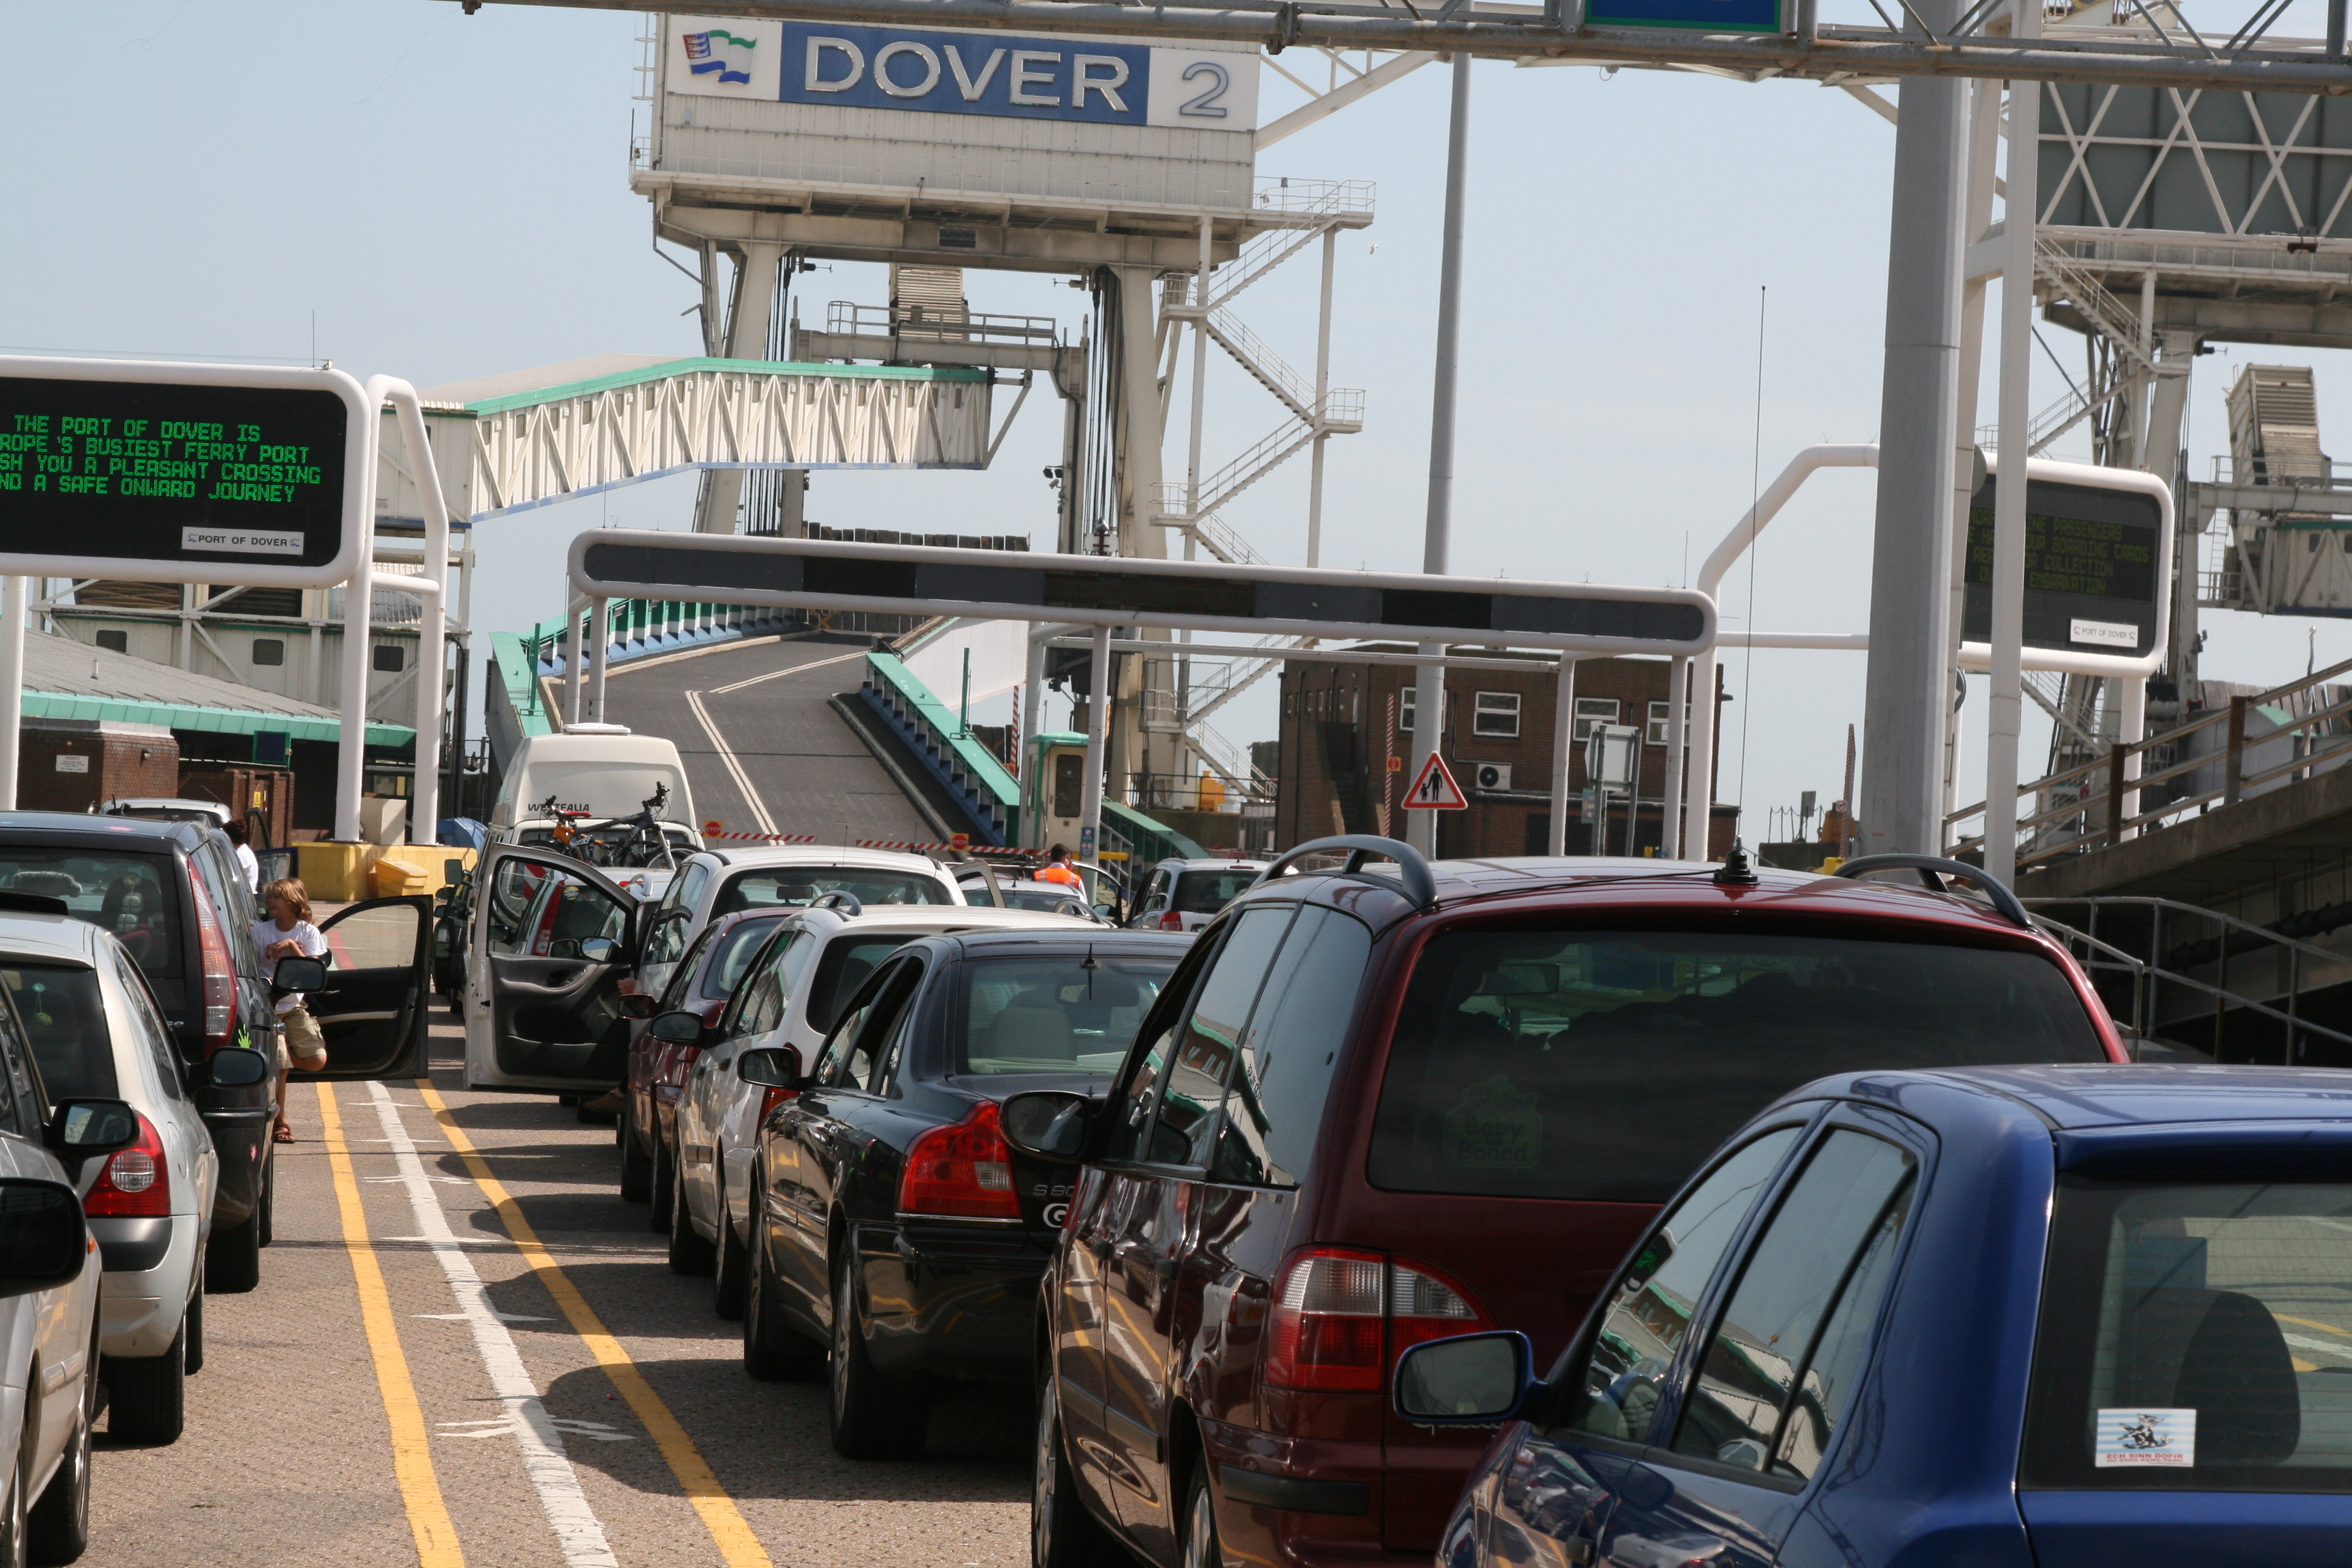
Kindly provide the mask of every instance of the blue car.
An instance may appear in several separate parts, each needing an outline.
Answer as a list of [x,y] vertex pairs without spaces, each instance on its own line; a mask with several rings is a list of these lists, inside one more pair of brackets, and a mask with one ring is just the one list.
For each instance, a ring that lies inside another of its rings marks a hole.
[[2327,1069],[2107,1066],[1852,1074],[1819,1081],[1785,1098],[1732,1138],[1663,1213],[1547,1380],[1536,1380],[1523,1335],[1492,1331],[1416,1346],[1398,1363],[1392,1397],[1402,1418],[1426,1427],[1502,1426],[1449,1520],[1439,1566],[1608,1564],[1614,1568],[1894,1568],[1906,1564],[2084,1568],[2138,1563],[2276,1568],[2352,1561],[2352,1077]]

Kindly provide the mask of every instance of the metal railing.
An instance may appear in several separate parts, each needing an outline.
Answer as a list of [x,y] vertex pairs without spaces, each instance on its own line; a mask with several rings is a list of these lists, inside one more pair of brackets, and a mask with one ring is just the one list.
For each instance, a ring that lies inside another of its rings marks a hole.
[[[2302,1058],[2308,1036],[2352,1047],[2352,1036],[2300,1016],[2307,962],[2339,973],[2352,971],[2352,958],[2212,910],[2161,898],[2123,895],[2077,897],[2023,899],[2037,925],[2063,943],[2097,984],[2113,1015],[2117,989],[2124,992],[2127,1014],[2116,1019],[2137,1037],[2162,1039],[2158,1030],[2168,1021],[2161,1016],[2162,988],[2170,986],[2212,1000],[2212,1039],[2218,1055],[2231,1012],[2260,1016],[2282,1026],[2284,1066]],[[2102,916],[2121,910],[2145,918],[2147,957],[2101,937]],[[2273,984],[2252,993],[2231,987],[2231,960],[2249,952],[2267,956]],[[2207,922],[2220,928],[2219,934],[2166,946],[2168,917],[2174,922]],[[2087,930],[2070,925],[2039,912],[2049,908],[2090,910]],[[2210,966],[2219,972],[2210,980],[2188,972]]]
[[[2114,743],[2105,756],[2019,786],[2020,803],[2040,796],[2060,803],[2020,814],[2019,829],[2021,868],[2077,850],[2088,841],[2109,846],[2212,805],[2235,805],[2250,788],[2309,776],[2331,759],[2352,758],[2352,727],[2332,722],[2352,712],[2352,700],[2335,701],[2293,716],[2256,744],[2286,734],[2292,754],[2286,761],[2250,770],[2245,765],[2247,715],[2254,708],[2286,704],[2294,697],[2352,676],[2350,659],[2263,692],[2235,698],[2181,725],[2131,744]],[[2180,794],[2148,810],[2134,809],[2147,793],[2219,763],[2222,771],[2219,787]],[[2221,750],[2183,755],[2186,738],[2218,726],[2225,726]],[[1984,813],[1983,801],[1947,816],[1947,829]],[[1982,846],[1982,833],[1953,841],[1953,854]],[[2142,766],[2168,748],[2176,759],[2150,772]],[[2084,834],[2066,834],[2063,826],[2078,816],[2087,820]]]
[[985,342],[1058,343],[1060,330],[1054,317],[981,313],[961,310],[929,313],[920,305],[898,307],[866,305],[835,300],[827,305],[826,332],[837,335],[898,336]]

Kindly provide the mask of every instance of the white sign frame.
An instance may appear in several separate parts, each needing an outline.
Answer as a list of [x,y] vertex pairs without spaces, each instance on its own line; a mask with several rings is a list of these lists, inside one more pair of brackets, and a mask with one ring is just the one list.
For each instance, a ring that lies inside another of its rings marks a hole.
[[361,551],[372,549],[378,412],[355,377],[337,369],[57,357],[0,355],[0,377],[167,385],[331,392],[343,400],[347,409],[340,549],[331,561],[311,567],[211,559],[202,561],[0,552],[0,574],[324,589],[348,582],[361,561]]
[[[2078,648],[2058,649],[2025,645],[2021,653],[2023,668],[2126,679],[2147,679],[2160,670],[2168,652],[2173,604],[2172,568],[2177,542],[2177,523],[2170,485],[2151,473],[2034,458],[2028,462],[2028,479],[2147,494],[2157,501],[2159,514],[2158,557],[2155,566],[2156,625],[2149,652],[2143,656],[2101,654]],[[1970,640],[1959,645],[1959,668],[1975,673],[1990,668],[1992,650],[1989,643]],[[1990,451],[1985,454],[1988,475],[1998,475],[1999,454]]]

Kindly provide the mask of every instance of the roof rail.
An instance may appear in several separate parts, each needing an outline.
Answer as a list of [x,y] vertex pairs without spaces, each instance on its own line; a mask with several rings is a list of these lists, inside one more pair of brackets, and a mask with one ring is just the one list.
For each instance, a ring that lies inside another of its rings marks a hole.
[[862,917],[862,904],[856,895],[845,890],[837,889],[826,893],[812,901],[810,908],[837,908],[849,917]]
[[1375,836],[1342,835],[1317,839],[1299,845],[1275,858],[1251,885],[1254,889],[1286,873],[1295,862],[1310,856],[1348,851],[1348,857],[1339,875],[1363,878],[1361,868],[1367,856],[1378,855],[1396,863],[1404,893],[1416,907],[1427,908],[1437,900],[1433,875],[1427,859],[1409,845],[1395,839]]
[[1905,853],[1887,853],[1857,858],[1840,864],[1833,876],[1854,879],[1876,871],[1895,869],[1917,869],[1929,890],[1946,892],[1942,878],[1951,877],[1978,885],[1997,911],[2026,930],[2036,930],[2033,921],[2011,889],[1979,868],[1944,858]]

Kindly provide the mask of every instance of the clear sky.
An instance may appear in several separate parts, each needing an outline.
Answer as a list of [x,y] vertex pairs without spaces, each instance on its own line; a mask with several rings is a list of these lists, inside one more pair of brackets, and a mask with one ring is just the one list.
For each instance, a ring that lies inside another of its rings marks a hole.
[[[607,353],[698,353],[692,286],[652,252],[648,207],[626,188],[626,140],[642,125],[636,14],[488,5],[470,17],[446,0],[89,0],[0,6],[0,118],[11,243],[0,247],[0,348],[330,359],[358,374],[397,374],[420,385]],[[1601,582],[1681,583],[1793,451],[1811,442],[1875,438],[1894,130],[1841,91],[1810,84],[1476,65],[1454,571]],[[1333,382],[1366,389],[1365,433],[1331,442],[1324,563],[1412,571],[1421,561],[1448,67],[1433,66],[1260,155],[1260,174],[1378,182],[1378,222],[1340,243]],[[1731,653],[1722,795],[1764,810],[1837,791],[1847,723],[1860,721],[1864,658],[1851,653]],[[825,524],[1053,536],[1052,496],[1040,469],[1057,459],[1060,411],[1040,390],[987,473],[818,474],[809,514]],[[1762,539],[1751,623],[1769,630],[1865,629],[1873,489],[1866,472],[1819,478]],[[474,624],[510,630],[561,612],[561,556],[572,533],[597,523],[683,527],[694,486],[680,479],[484,523]],[[2352,626],[2209,614],[2208,677],[2268,682],[2352,654]],[[2317,364],[2324,437],[2352,416],[2352,379],[2329,353],[2223,348],[2197,367],[2189,443],[2200,473],[2227,444],[2221,396],[2242,360]],[[1234,504],[1225,516],[1276,562],[1304,562],[1306,463],[1298,458]],[[1296,363],[1312,367],[1314,266],[1305,261],[1250,289],[1236,309]],[[1208,467],[1276,427],[1279,407],[1222,359],[1209,377]],[[975,310],[1057,316],[1076,333],[1086,300],[1054,279],[971,272],[965,289]],[[804,319],[835,299],[882,303],[883,268],[840,264],[799,279]],[[1272,735],[1270,682],[1220,717],[1236,741]],[[1727,592],[1727,625],[1750,624],[1746,573]],[[2078,367],[2081,340],[2045,326],[2052,346]],[[1299,97],[1267,73],[1269,116]],[[2028,730],[2026,762],[2038,773],[2047,731]],[[2033,405],[2060,390],[2044,358]]]

